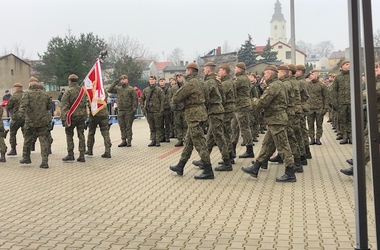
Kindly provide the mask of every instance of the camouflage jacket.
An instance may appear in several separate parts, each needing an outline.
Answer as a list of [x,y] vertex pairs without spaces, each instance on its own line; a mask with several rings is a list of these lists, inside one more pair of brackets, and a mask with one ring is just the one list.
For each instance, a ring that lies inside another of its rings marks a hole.
[[12,120],[16,120],[20,119],[19,110],[21,100],[24,93],[25,92],[21,90],[14,93],[9,100],[6,107],[8,110],[12,110],[11,118]]
[[51,120],[51,116],[49,112],[52,106],[52,101],[50,97],[46,92],[42,90],[37,86],[31,86],[28,91],[23,94],[20,104],[19,111],[20,116],[25,117],[25,128],[33,128],[44,127],[49,125]]
[[253,98],[252,102],[252,106],[256,108],[263,108],[265,117],[267,119],[268,125],[287,125],[288,119],[287,115],[286,110],[288,106],[286,89],[283,82],[276,77],[272,77],[266,81],[267,85],[268,85],[263,93],[260,98]]
[[230,75],[227,75],[223,77],[222,76],[221,81],[223,92],[223,94],[225,97],[224,109],[226,113],[233,112],[236,110],[235,105],[236,95],[235,84],[234,84]]
[[119,82],[120,81],[116,81],[108,88],[107,93],[117,94],[117,100],[118,110],[121,111],[136,111],[137,109],[138,99],[136,91],[128,84],[119,84],[122,86],[117,86]]
[[177,111],[182,111],[184,110],[184,106],[183,103],[174,104],[172,99],[174,95],[183,85],[183,83],[177,82],[177,84],[173,86],[170,87],[170,94],[169,98],[171,107],[172,110]]
[[165,86],[163,87],[159,87],[162,89],[163,95],[163,100],[164,110],[166,109],[170,109],[171,105],[170,107],[170,86]]
[[285,86],[287,98],[287,104],[288,102],[287,110],[286,110],[288,115],[295,115],[295,104],[294,100],[295,96],[295,92],[291,82],[290,81],[289,77],[285,76],[287,77],[278,78],[283,84],[283,86]]
[[236,87],[236,99],[235,104],[236,110],[239,110],[246,107],[251,107],[251,105],[250,100],[251,102],[250,93],[250,87],[251,85],[249,79],[244,71],[241,72],[236,74],[235,89]]
[[[156,113],[160,113],[164,111],[164,95],[162,89],[157,85],[153,85],[155,86],[149,86],[144,89],[141,98],[141,109],[145,112]],[[154,91],[152,95],[151,96],[151,91]],[[149,97],[151,97],[150,99],[149,101]]]
[[296,76],[291,76],[290,79],[290,81],[293,87],[294,91],[294,109],[296,114],[298,114],[302,113],[301,98],[300,90],[300,86],[299,81],[294,77]]
[[331,99],[332,99],[334,105],[350,105],[351,101],[350,94],[350,71],[342,71],[341,73],[336,76],[334,81],[333,83]]
[[185,120],[188,122],[199,122],[207,120],[207,113],[205,105],[205,100],[204,93],[201,81],[198,79],[196,74],[186,75],[186,83],[174,94],[173,99],[173,104],[183,103],[185,110]]
[[[70,87],[65,93],[62,98],[61,107],[61,120],[65,121],[67,117],[67,114],[77,99],[82,87],[77,84],[76,82],[72,83]],[[79,104],[76,109],[73,113],[71,117],[71,119],[76,118],[81,118],[86,119],[87,115],[86,103],[87,101],[86,93],[85,93],[79,103]]]
[[309,97],[308,88],[308,84],[306,81],[304,76],[302,76],[295,78],[298,80],[300,89],[300,98],[302,110],[304,112],[308,112],[309,110],[309,106],[307,102],[310,96]]
[[322,110],[322,109],[326,110],[328,106],[327,100],[328,96],[327,87],[323,84],[317,79],[308,83],[308,87],[309,93],[310,98],[308,99],[308,103],[310,110]]
[[204,77],[205,85],[205,86],[207,90],[206,92],[208,95],[208,102],[206,103],[206,107],[209,115],[214,114],[219,114],[224,113],[223,100],[224,99],[223,92],[222,88],[220,84],[216,79],[216,75],[217,74],[213,73]]

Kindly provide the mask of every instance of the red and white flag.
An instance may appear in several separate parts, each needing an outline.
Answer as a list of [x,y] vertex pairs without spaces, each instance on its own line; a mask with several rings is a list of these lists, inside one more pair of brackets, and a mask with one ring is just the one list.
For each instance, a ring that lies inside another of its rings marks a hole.
[[101,72],[100,62],[98,58],[90,71],[87,75],[84,80],[84,87],[85,85],[87,95],[91,104],[91,111],[92,115],[96,115],[100,110],[106,107],[106,96],[104,90]]

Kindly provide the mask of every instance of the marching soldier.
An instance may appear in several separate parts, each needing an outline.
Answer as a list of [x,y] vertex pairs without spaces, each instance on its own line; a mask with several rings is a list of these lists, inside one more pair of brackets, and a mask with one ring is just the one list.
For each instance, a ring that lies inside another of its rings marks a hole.
[[179,147],[184,145],[183,143],[185,135],[186,135],[187,128],[187,124],[185,120],[184,113],[184,107],[183,103],[179,103],[175,104],[173,103],[172,99],[176,92],[184,85],[183,76],[181,73],[177,73],[176,76],[176,85],[172,86],[170,94],[171,108],[174,112],[174,117],[173,115],[174,122],[174,126],[176,133],[178,142],[175,145],[175,147]]
[[62,124],[65,128],[68,155],[61,160],[65,162],[75,160],[74,155],[74,143],[73,138],[74,134],[74,130],[76,127],[77,134],[79,141],[79,148],[80,155],[77,159],[78,162],[85,162],[85,140],[84,131],[85,121],[87,117],[85,89],[78,84],[78,76],[72,73],[68,78],[68,82],[70,89],[66,91],[62,98],[61,109],[61,116]]
[[170,86],[166,86],[166,81],[164,77],[159,78],[159,83],[161,90],[162,88],[163,96],[163,106],[164,106],[162,114],[161,125],[161,129],[162,129],[160,142],[170,142],[170,136],[172,120],[171,119],[170,96]]
[[[12,110],[11,116],[10,131],[10,137],[9,141],[11,146],[11,150],[9,151],[7,155],[17,155],[16,147],[17,143],[16,138],[17,131],[21,128],[21,131],[24,136],[24,128],[23,128],[25,121],[20,118],[19,109],[21,99],[24,93],[23,89],[23,85],[20,83],[15,83],[13,86],[14,90],[13,94],[9,100],[6,107],[8,110]],[[38,80],[35,78],[30,78],[33,80]]]
[[185,110],[185,118],[188,125],[188,129],[186,134],[185,145],[182,152],[180,161],[174,166],[170,166],[170,169],[182,177],[185,165],[191,156],[194,146],[204,164],[204,171],[199,175],[193,177],[196,179],[215,179],[210,160],[210,154],[207,148],[203,130],[201,124],[207,120],[207,113],[205,105],[205,98],[202,84],[197,77],[199,68],[196,63],[193,62],[186,65],[186,82],[176,93],[173,97],[173,105],[183,103]]
[[[121,134],[121,138],[122,142],[117,147],[131,147],[132,135],[133,135],[132,128],[133,122],[135,118],[136,110],[137,110],[138,98],[135,90],[129,85],[128,80],[128,75],[122,75],[119,79],[114,82],[107,90],[108,93],[117,94],[118,116],[118,121]],[[121,86],[116,86],[120,83]]]

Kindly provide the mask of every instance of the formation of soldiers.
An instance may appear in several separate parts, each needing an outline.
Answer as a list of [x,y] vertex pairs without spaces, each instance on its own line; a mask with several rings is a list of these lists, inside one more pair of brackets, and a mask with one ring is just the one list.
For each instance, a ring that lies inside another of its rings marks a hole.
[[[302,173],[308,159],[312,159],[309,145],[322,145],[322,124],[325,114],[329,111],[330,121],[337,132],[341,144],[352,143],[351,132],[349,61],[344,61],[341,65],[341,72],[338,76],[331,75],[327,84],[322,81],[317,70],[313,70],[305,77],[305,66],[301,65],[284,64],[277,67],[270,65],[265,68],[263,78],[247,72],[244,62],[238,62],[234,68],[235,78],[232,78],[230,64],[222,64],[216,69],[216,63],[208,62],[203,66],[204,79],[199,78],[199,66],[193,62],[186,65],[186,76],[177,73],[168,86],[163,78],[159,78],[159,85],[155,76],[150,77],[148,87],[143,90],[141,98],[141,109],[148,122],[150,131],[150,147],[159,147],[161,142],[170,142],[170,138],[177,138],[176,147],[184,146],[179,162],[169,168],[179,175],[183,175],[185,166],[190,158],[194,147],[201,158],[192,163],[204,171],[194,179],[214,179],[214,171],[232,171],[235,163],[237,143],[241,134],[246,151],[237,158],[255,158],[253,147],[260,133],[265,134],[261,150],[251,166],[241,168],[243,172],[257,179],[260,169],[268,168],[268,162],[284,163],[286,172],[275,180],[279,182],[293,182],[297,180],[295,173]],[[25,164],[31,163],[30,155],[37,137],[40,141],[42,161],[40,168],[48,168],[48,157],[51,152],[51,144],[53,140],[50,133],[53,124],[51,114],[52,99],[44,90],[44,86],[38,82],[38,78],[32,77],[29,82],[29,91],[24,92],[20,83],[14,83],[14,93],[5,108],[12,110],[9,141],[11,148],[7,155],[17,155],[16,146],[16,134],[20,128],[24,137],[23,154],[20,163]],[[85,155],[93,155],[94,136],[98,125],[104,140],[105,152],[100,157],[111,158],[111,142],[109,132],[109,118],[108,109],[104,108],[94,115],[89,110],[89,103],[77,75],[73,74],[68,77],[69,90],[63,95],[61,105],[61,121],[65,128],[68,155],[61,160],[85,162]],[[136,92],[129,84],[127,75],[122,75],[105,92],[117,94],[118,100],[118,120],[121,136],[121,142],[117,147],[132,147],[132,127],[137,108],[138,100]],[[218,147],[222,160],[216,168],[211,168],[210,155],[214,146]],[[4,134],[0,138],[0,162],[4,162],[7,149],[4,141],[5,131],[3,125],[0,130]],[[74,131],[75,127],[79,141],[79,157],[74,159]],[[380,70],[378,64],[376,68],[377,83],[380,84]],[[344,174],[353,175],[353,168],[341,170]],[[87,143],[84,134],[85,127],[89,128]],[[277,155],[270,158],[277,151]]]

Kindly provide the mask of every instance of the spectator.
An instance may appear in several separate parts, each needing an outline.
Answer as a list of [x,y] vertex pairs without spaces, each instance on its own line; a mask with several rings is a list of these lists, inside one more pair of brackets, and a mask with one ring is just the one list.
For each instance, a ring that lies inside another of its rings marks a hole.
[[58,101],[61,102],[62,98],[65,93],[65,88],[62,88],[62,89],[58,97]]
[[[2,105],[4,108],[7,104],[12,95],[10,94],[9,90],[6,90],[5,92],[5,96],[4,94],[3,99]],[[8,119],[10,116],[9,111],[10,110],[6,109]]]

